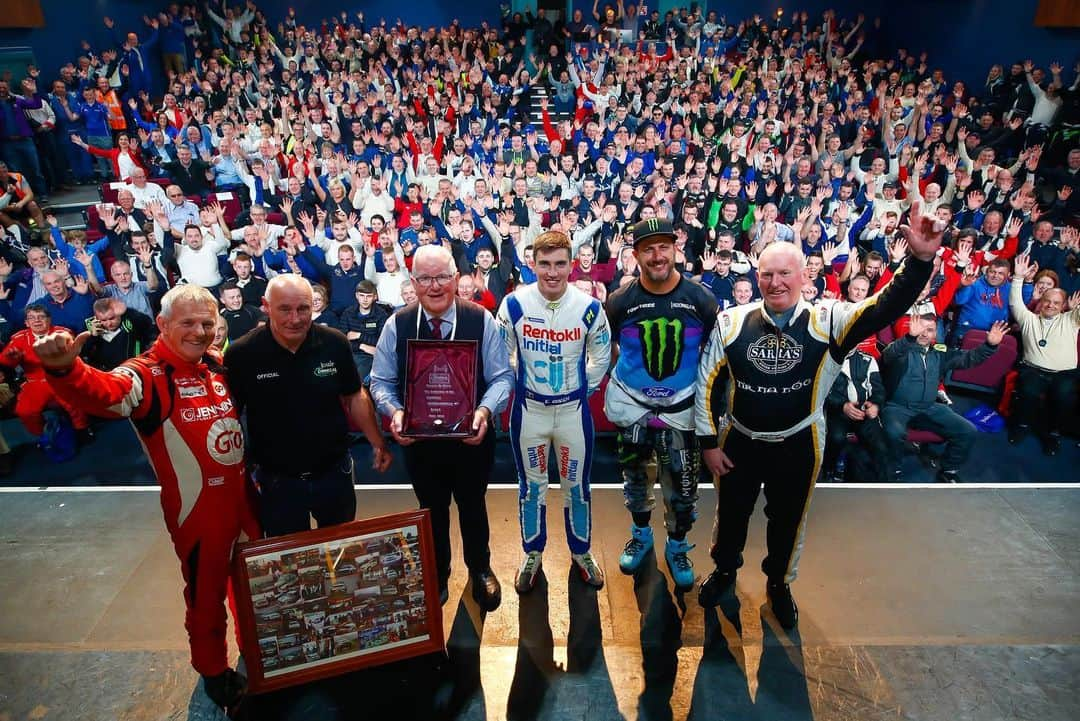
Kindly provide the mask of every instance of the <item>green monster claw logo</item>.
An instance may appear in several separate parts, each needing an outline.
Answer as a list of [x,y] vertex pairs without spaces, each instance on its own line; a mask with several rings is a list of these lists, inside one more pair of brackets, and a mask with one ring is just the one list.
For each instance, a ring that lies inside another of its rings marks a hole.
[[649,375],[658,381],[674,375],[680,366],[684,347],[683,341],[684,325],[680,319],[658,318],[638,322],[642,344],[644,365]]

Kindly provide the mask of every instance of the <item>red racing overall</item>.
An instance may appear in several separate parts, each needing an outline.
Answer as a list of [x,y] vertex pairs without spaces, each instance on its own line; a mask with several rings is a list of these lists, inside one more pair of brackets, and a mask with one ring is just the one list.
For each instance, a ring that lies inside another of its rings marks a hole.
[[180,562],[185,585],[186,618],[193,668],[204,676],[218,676],[228,668],[227,659],[225,602],[234,543],[261,535],[246,489],[243,436],[236,409],[226,387],[219,357],[208,354],[198,363],[186,362],[159,340],[145,353],[108,373],[96,370],[77,359],[71,371],[60,376],[47,371],[48,382],[60,397],[95,416],[130,418],[160,483],[164,519]]

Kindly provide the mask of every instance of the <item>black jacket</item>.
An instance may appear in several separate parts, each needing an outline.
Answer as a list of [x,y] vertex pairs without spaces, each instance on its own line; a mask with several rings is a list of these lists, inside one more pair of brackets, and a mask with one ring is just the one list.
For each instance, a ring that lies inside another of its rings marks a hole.
[[[945,349],[941,344],[922,349],[913,336],[909,334],[892,342],[882,353],[881,366],[887,400],[903,405],[924,404],[929,405],[936,401],[938,386],[949,370],[970,368],[979,365],[991,357],[998,348],[987,343],[966,351]],[[909,365],[917,363],[916,370],[922,381],[920,388],[908,383],[902,390],[900,385],[908,375]]]
[[158,335],[157,328],[149,316],[129,308],[121,317],[120,324],[117,335],[108,340],[100,336],[94,336],[89,339],[82,350],[82,358],[92,367],[105,371],[111,371],[125,361],[139,355],[149,348]]

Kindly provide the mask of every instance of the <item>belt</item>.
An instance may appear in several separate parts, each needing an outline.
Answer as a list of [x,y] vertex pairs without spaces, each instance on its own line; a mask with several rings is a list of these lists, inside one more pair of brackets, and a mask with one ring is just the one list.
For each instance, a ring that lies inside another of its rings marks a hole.
[[536,401],[546,406],[560,405],[571,402],[582,400],[585,395],[583,389],[579,387],[577,390],[568,393],[550,396],[539,394],[527,388],[524,391],[524,397],[529,400]]
[[822,410],[818,410],[798,423],[784,430],[772,432],[764,432],[754,431],[748,428],[733,417],[729,418],[730,425],[753,440],[774,443],[778,443],[812,425],[823,418]]
[[338,456],[338,457],[315,469],[302,471],[278,470],[269,468],[265,466],[256,466],[256,472],[266,474],[268,480],[293,479],[297,479],[303,481],[310,480],[314,477],[326,473],[332,469],[343,460],[344,456]]

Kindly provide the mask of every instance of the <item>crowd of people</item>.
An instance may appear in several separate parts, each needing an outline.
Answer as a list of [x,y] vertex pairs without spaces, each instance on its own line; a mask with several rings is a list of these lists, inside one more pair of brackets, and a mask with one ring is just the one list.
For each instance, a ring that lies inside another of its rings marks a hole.
[[[244,486],[238,410],[247,408],[261,531],[272,536],[343,519],[340,498],[353,496],[347,424],[361,428],[375,447],[378,471],[391,464],[373,409],[385,416],[422,506],[431,509],[442,602],[450,574],[449,504],[457,501],[474,598],[485,611],[498,607],[502,591],[491,569],[484,493],[494,457],[493,418],[509,405],[511,442],[521,484],[523,564],[514,588],[526,594],[537,581],[546,535],[547,454],[563,480],[567,541],[584,582],[603,586],[604,574],[592,556],[589,481],[594,430],[586,397],[604,387],[604,414],[617,427],[618,461],[633,527],[618,566],[633,574],[653,546],[651,461],[663,490],[666,560],[677,588],[695,585],[690,542],[702,462],[718,481],[717,533],[700,602],[711,606],[733,585],[762,475],[769,504],[768,598],[785,629],[798,623],[792,595],[812,487],[819,477],[843,480],[845,457],[860,457],[857,479],[897,480],[909,431],[922,428],[943,438],[938,480],[959,482],[977,429],[954,409],[942,383],[948,370],[978,367],[1010,344],[1020,355],[1006,393],[1011,444],[1034,432],[1045,454],[1056,454],[1075,416],[1080,312],[1080,63],[1068,88],[1060,64],[993,66],[982,89],[949,82],[926,56],[878,51],[879,22],[825,15],[733,20],[692,9],[642,15],[621,1],[564,19],[511,12],[478,28],[427,28],[343,14],[307,28],[291,13],[274,25],[251,3],[172,6],[106,47],[90,47],[44,90],[33,67],[16,92],[0,80],[0,220],[7,231],[0,254],[0,308],[10,330],[0,363],[11,371],[4,393],[31,434],[42,435],[50,405],[66,413],[85,442],[92,438],[86,407],[133,418],[152,455],[161,440],[160,398],[170,395],[217,439],[197,457],[205,474],[227,465],[230,493]],[[477,394],[460,443],[411,436],[403,404],[408,339],[476,341]],[[224,613],[217,596],[188,604],[211,697],[232,700],[240,690],[216,648]],[[62,231],[42,197],[70,182],[115,183],[116,202],[97,205],[86,230]],[[307,457],[274,446],[282,406],[310,403],[317,394],[321,411],[289,417],[289,437],[306,437]],[[256,524],[243,513],[230,519],[210,581],[218,591],[231,542]],[[169,525],[179,552],[189,545],[202,517]],[[160,387],[160,367],[181,368],[189,381]],[[295,505],[297,478],[314,498]],[[204,429],[185,426],[196,446]]]
[[[895,335],[913,342],[882,357],[877,339],[866,339],[829,398],[833,435],[826,472],[840,478],[847,437],[854,432],[875,450],[897,446],[910,426],[946,431],[950,473],[963,462],[974,428],[948,411],[948,395],[910,389],[938,385],[943,371],[979,360],[951,355],[937,370],[906,359],[944,344],[956,349],[970,330],[989,332],[1031,309],[1052,332],[1024,335],[1012,441],[1036,426],[1045,451],[1054,453],[1075,393],[1074,319],[1080,287],[1077,184],[1080,172],[1078,74],[1067,88],[1058,63],[1044,70],[1027,61],[990,68],[984,88],[970,89],[906,51],[871,57],[876,22],[796,13],[785,23],[757,16],[736,22],[690,9],[645,16],[620,3],[552,22],[543,12],[509,15],[479,28],[426,28],[343,14],[307,28],[291,14],[274,25],[249,1],[244,7],[173,4],[126,35],[105,17],[116,44],[91,45],[47,82],[34,67],[17,86],[0,80],[1,222],[7,231],[0,268],[8,333],[24,326],[28,310],[76,332],[91,321],[103,365],[115,364],[151,340],[156,299],[176,282],[201,284],[222,300],[222,347],[263,322],[258,307],[267,278],[296,273],[321,286],[315,297],[318,321],[345,331],[364,377],[370,370],[375,342],[387,317],[417,297],[409,274],[415,249],[429,243],[448,245],[462,277],[457,292],[494,312],[510,288],[535,280],[530,242],[545,229],[561,229],[572,238],[572,283],[601,302],[641,274],[623,229],[642,218],[673,221],[680,273],[708,288],[722,309],[758,299],[757,258],[773,242],[794,242],[807,254],[803,298],[859,300],[883,286],[907,253],[899,228],[916,198],[948,226],[936,273],[911,313],[921,320],[897,323]],[[44,205],[46,193],[76,182],[123,181],[117,203],[99,206],[94,227],[61,233]],[[17,413],[36,435],[46,398],[24,393]],[[1021,305],[1011,301],[1009,277],[1016,257],[1029,258],[1021,277]],[[242,199],[242,213],[226,220],[218,193]],[[1033,413],[1049,388],[1051,414]],[[879,463],[870,470],[885,479],[895,464]],[[22,363],[9,346],[7,365]]]

